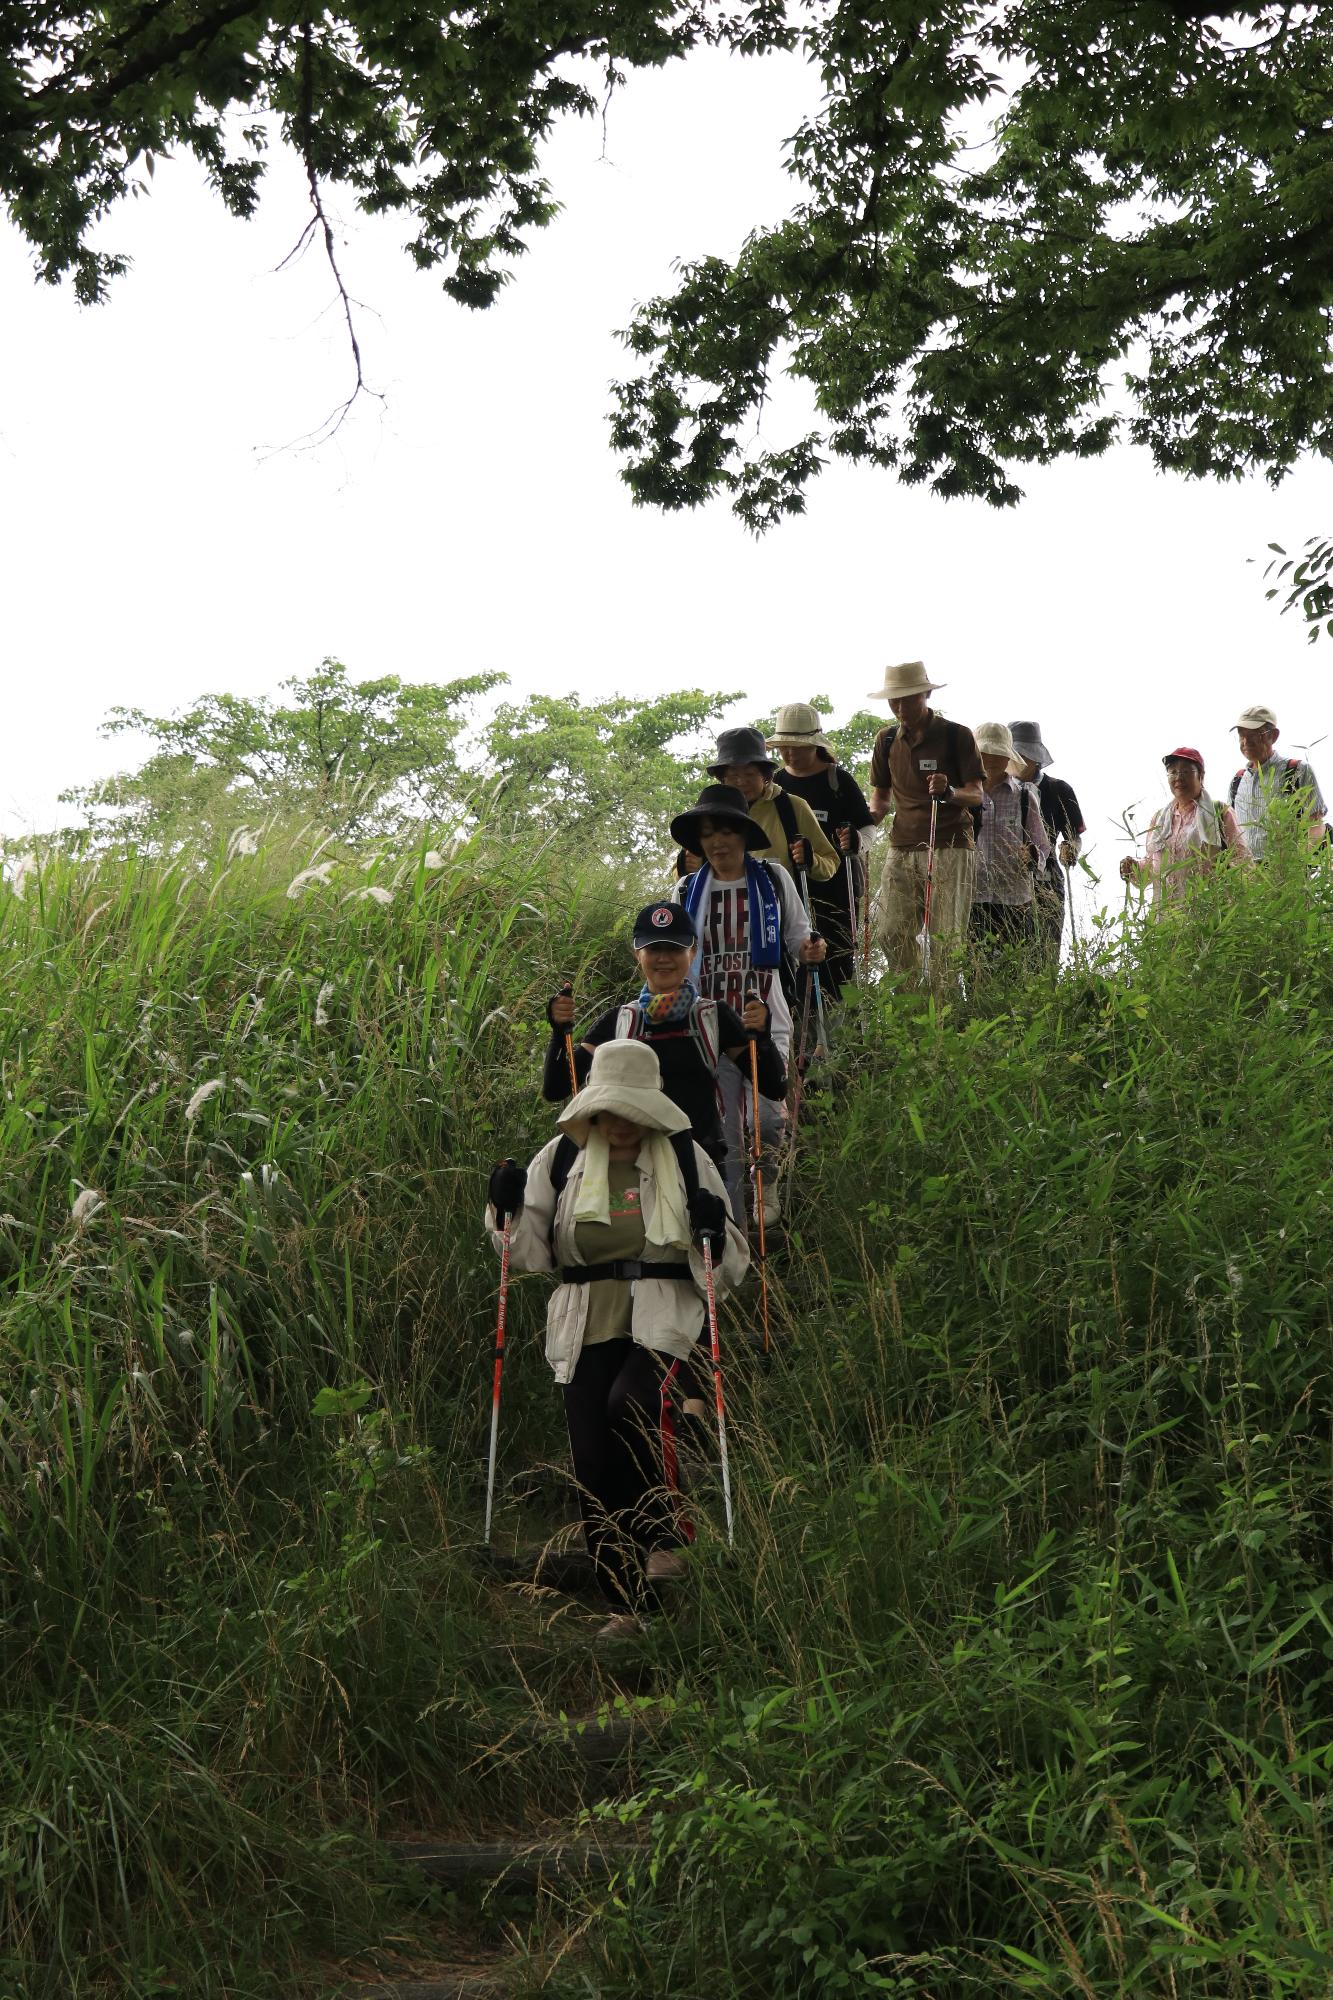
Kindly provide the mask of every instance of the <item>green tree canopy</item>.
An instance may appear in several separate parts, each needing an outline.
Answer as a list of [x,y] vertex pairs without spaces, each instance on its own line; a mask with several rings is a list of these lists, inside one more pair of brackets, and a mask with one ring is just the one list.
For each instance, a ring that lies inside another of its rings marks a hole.
[[554,835],[583,842],[589,854],[618,859],[660,858],[669,845],[669,819],[696,795],[720,715],[737,694],[688,689],[645,699],[619,697],[586,706],[575,697],[545,695],[500,704],[484,723],[474,719],[473,705],[507,679],[497,672],[440,683],[408,683],[393,675],[353,683],[343,663],[327,658],[316,673],[282,683],[283,700],[211,693],[168,717],[115,707],[102,729],[106,736],[146,735],[153,747],[142,765],[61,797],[84,813],[97,841],[164,851],[208,828],[227,831],[274,816],[306,816],[347,841],[398,833],[420,825],[487,825],[527,844]]
[[315,674],[282,683],[287,701],[213,693],[167,718],[117,706],[102,729],[104,735],[145,734],[156,747],[139,768],[61,796],[84,811],[95,828],[157,848],[207,824],[295,811],[316,813],[331,829],[348,836],[384,830],[407,820],[452,818],[475,782],[459,761],[458,747],[473,702],[504,680],[499,674],[477,674],[442,684],[404,682],[396,675],[352,683],[342,663],[327,658]]
[[670,818],[690,803],[706,780],[703,765],[713,745],[716,723],[737,693],[687,689],[648,699],[618,697],[588,706],[564,697],[538,695],[521,704],[501,704],[484,735],[488,775],[500,779],[503,787],[491,816],[503,815],[516,831],[530,837],[535,828],[579,837],[591,855],[659,856],[667,842]]
[[[796,203],[787,219],[754,229],[736,257],[686,260],[674,288],[636,312],[626,337],[640,370],[618,388],[612,429],[636,501],[676,509],[723,494],[755,530],[803,507],[809,482],[831,455],[875,463],[936,491],[1013,504],[1022,465],[1102,452],[1118,437],[1145,444],[1162,468],[1232,478],[1255,466],[1277,479],[1303,452],[1330,453],[1329,318],[1333,273],[1326,218],[1333,181],[1333,132],[1326,111],[1333,60],[1333,13],[1321,4],[1212,6],[1204,0],[887,0],[875,8],[834,0],[491,0],[428,14],[391,0],[346,0],[318,14],[253,8],[239,0],[116,0],[94,7],[39,2],[10,12],[0,46],[0,191],[48,279],[71,273],[82,298],[97,298],[124,260],[93,239],[100,220],[169,151],[193,151],[233,213],[252,211],[274,123],[306,165],[315,230],[332,250],[320,189],[337,181],[369,212],[399,211],[412,221],[411,254],[466,305],[488,305],[529,235],[556,211],[539,150],[559,117],[587,113],[628,69],[682,58],[704,41],[747,52],[798,46],[822,82],[821,100],[788,144]],[[796,436],[752,443],[775,376],[784,369],[808,386],[818,418]]]

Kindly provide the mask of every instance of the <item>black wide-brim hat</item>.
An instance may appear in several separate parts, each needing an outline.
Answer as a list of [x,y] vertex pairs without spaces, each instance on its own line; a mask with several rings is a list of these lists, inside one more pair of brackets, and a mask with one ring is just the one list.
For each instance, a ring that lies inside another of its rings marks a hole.
[[769,835],[749,814],[744,795],[735,787],[716,784],[704,788],[693,808],[676,816],[669,825],[672,838],[690,853],[702,853],[700,827],[703,818],[734,824],[745,840],[748,851],[769,846]]

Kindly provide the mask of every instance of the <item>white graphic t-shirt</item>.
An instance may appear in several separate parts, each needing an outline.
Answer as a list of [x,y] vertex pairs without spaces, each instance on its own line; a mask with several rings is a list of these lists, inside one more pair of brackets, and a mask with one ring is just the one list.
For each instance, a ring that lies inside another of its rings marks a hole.
[[[751,955],[748,888],[745,879],[725,884],[714,879],[709,886],[702,924],[702,958],[698,974],[701,993],[742,1013],[747,994],[756,991],[770,1011],[772,1038],[786,1061],[793,1032],[791,1014],[776,968],[753,968]],[[811,931],[792,880],[782,868],[774,868],[773,875],[781,909],[783,950],[794,954]]]

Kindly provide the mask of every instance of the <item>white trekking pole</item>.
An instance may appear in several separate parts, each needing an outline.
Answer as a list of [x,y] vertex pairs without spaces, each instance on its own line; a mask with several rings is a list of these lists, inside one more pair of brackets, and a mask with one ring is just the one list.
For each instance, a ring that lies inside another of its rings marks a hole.
[[711,1240],[705,1235],[702,1246],[706,1286],[712,1368],[713,1372],[721,1470],[728,1548],[734,1547],[734,1526],[717,1313]]
[[922,980],[929,985],[931,973],[931,934],[930,927],[938,811],[938,795],[931,793],[930,815],[922,930],[919,937],[922,953]]
[[497,1456],[498,1430],[506,1325],[512,1217],[506,1216],[503,1226],[499,1299],[494,1360],[493,1389],[485,1515],[484,1537],[486,1545],[490,1545]]

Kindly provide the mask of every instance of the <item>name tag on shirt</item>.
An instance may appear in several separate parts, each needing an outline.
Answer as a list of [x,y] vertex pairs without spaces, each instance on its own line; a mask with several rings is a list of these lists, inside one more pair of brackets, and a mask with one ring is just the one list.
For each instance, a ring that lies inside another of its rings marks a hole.
[[938,768],[938,762],[936,759],[923,757],[918,760],[918,769],[923,772],[935,772]]

